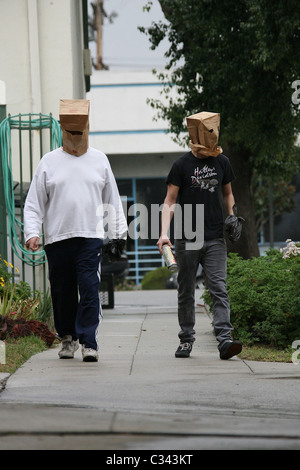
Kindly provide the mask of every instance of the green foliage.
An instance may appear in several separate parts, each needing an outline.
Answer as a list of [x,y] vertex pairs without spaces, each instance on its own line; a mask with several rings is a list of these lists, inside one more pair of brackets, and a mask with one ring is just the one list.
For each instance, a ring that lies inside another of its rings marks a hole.
[[38,298],[38,304],[37,319],[47,325],[51,331],[55,331],[54,320],[52,310],[52,303],[51,296],[48,289],[46,293],[36,292],[36,298]]
[[9,317],[15,319],[37,320],[46,323],[52,331],[54,328],[51,300],[50,292],[42,293],[38,291],[33,292],[29,284],[21,280],[18,282],[12,282],[13,274],[7,269],[18,271],[14,266],[3,259],[0,254],[0,315],[3,317]]
[[270,189],[272,190],[273,196],[273,216],[275,217],[286,212],[293,212],[296,208],[295,199],[294,197],[296,189],[294,185],[289,182],[295,174],[291,173],[290,178],[272,178],[272,179],[258,175],[257,171],[255,171],[252,180],[252,189],[255,196],[254,201],[255,212],[256,228],[257,234],[263,229],[265,224],[269,221],[269,207]]
[[[227,285],[231,308],[231,319],[234,329],[234,336],[240,339],[244,344],[251,345],[256,343],[270,345],[280,349],[284,349],[292,344],[295,339],[300,338],[300,256],[292,256],[284,258],[278,250],[270,250],[265,256],[244,260],[236,254],[230,254],[228,258],[227,277]],[[207,292],[205,292],[205,301],[212,305]]]
[[[0,294],[2,294],[4,288],[7,282],[8,284],[12,277],[12,275],[8,270],[9,265],[7,261],[6,260],[2,258],[1,253],[0,256]],[[12,264],[11,267],[13,267]]]
[[142,281],[141,286],[143,290],[148,290],[165,289],[166,282],[169,276],[170,276],[170,272],[168,268],[166,267],[161,267],[149,272],[148,272],[144,277]]
[[[186,116],[203,110],[221,113],[221,137],[220,142],[222,146],[233,144],[238,148],[247,150],[244,155],[250,154],[250,164],[266,175],[282,175],[292,161],[296,173],[296,157],[299,164],[299,151],[295,151],[295,139],[300,130],[300,114],[298,105],[292,102],[292,83],[300,78],[300,50],[299,46],[300,4],[297,0],[276,0],[199,0],[159,0],[167,22],[154,23],[148,28],[140,28],[148,37],[154,50],[164,38],[168,39],[170,46],[165,55],[169,59],[168,72],[159,75],[160,79],[167,84],[165,88],[166,99],[152,102],[161,117],[169,121],[170,131],[176,135],[175,140],[183,142],[182,131],[187,136],[185,120]],[[170,91],[175,86],[178,98],[174,98]],[[148,1],[147,10],[152,5]]]

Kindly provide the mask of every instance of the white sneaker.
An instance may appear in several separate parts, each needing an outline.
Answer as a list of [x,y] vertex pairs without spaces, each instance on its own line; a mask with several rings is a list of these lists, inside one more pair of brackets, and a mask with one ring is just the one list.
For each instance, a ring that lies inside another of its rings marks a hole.
[[60,359],[70,359],[74,358],[74,353],[78,350],[79,346],[79,344],[78,340],[74,341],[71,335],[67,335],[62,338],[61,343],[62,341],[62,347],[58,354]]
[[97,362],[98,360],[98,354],[96,350],[91,348],[86,348],[83,344],[82,349],[82,357],[84,362]]

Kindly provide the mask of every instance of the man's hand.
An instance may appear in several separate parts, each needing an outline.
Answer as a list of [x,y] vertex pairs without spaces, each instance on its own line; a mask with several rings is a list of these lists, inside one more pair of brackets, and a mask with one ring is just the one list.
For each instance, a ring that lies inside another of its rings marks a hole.
[[237,209],[235,205],[233,207],[233,215],[229,215],[225,220],[225,230],[228,235],[228,238],[233,242],[238,241],[241,235],[243,223],[244,221],[245,223],[245,219],[241,217],[237,217]]
[[169,236],[165,236],[161,235],[157,243],[157,244],[160,254],[162,254],[162,246],[165,244],[169,245],[172,249],[173,247],[173,246],[168,237]]
[[113,239],[103,246],[103,250],[109,257],[111,261],[118,261],[122,256],[124,252],[126,241],[125,239]]
[[33,251],[37,251],[39,247],[39,237],[31,237],[26,243],[26,248],[29,250]]

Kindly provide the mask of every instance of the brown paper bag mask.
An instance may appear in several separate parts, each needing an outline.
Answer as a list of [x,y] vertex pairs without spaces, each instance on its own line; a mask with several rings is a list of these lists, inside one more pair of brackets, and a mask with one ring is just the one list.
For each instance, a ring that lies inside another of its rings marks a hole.
[[60,101],[60,109],[59,114],[63,137],[63,150],[69,154],[79,156],[87,152],[88,146],[89,124],[89,100],[70,100],[64,99]]
[[210,156],[216,157],[223,151],[221,147],[218,146],[219,131],[220,125],[220,113],[200,112],[186,118],[190,139],[190,146],[192,150],[198,157],[203,158]]

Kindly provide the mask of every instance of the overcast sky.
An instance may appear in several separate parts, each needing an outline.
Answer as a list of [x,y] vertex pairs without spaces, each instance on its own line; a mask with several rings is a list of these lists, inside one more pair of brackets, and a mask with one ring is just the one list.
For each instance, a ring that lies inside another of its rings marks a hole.
[[[152,0],[153,4],[150,12],[143,11],[143,6],[147,4],[147,0],[104,0],[104,7],[108,15],[114,12],[119,16],[114,18],[112,25],[105,17],[103,29],[103,61],[105,65],[108,65],[110,70],[148,70],[164,68],[166,61],[164,54],[167,49],[167,41],[160,45],[158,49],[154,51],[150,49],[150,43],[146,35],[137,30],[138,26],[150,26],[153,21],[165,20],[158,0]],[[92,54],[94,54],[93,46],[91,44]]]

